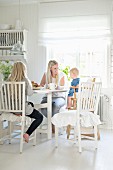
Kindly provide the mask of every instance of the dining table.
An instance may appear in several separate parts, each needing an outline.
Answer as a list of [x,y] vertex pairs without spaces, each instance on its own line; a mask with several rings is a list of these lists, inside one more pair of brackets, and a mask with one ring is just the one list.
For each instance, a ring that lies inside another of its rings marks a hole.
[[[48,137],[48,139],[51,139],[52,137],[52,126],[51,122],[52,112],[52,95],[55,91],[55,93],[65,92],[65,93],[69,90],[65,89],[57,89],[53,90],[47,89],[35,89],[37,88],[33,89],[34,93],[34,94],[39,95],[39,94],[43,94],[47,96],[47,103],[41,104],[42,103],[38,104],[35,104],[35,109],[39,109],[38,110],[42,108],[47,108],[47,129],[45,130],[38,128],[38,131],[41,133],[46,133]],[[66,97],[68,96],[66,95],[65,95]]]

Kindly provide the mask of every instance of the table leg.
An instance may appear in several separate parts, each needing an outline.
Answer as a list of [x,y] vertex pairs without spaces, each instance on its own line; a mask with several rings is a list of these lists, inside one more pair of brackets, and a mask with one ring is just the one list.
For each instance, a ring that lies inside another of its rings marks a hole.
[[52,137],[52,127],[51,123],[52,109],[52,93],[48,93],[47,96],[47,101],[48,105],[47,110],[48,124],[48,139],[51,139]]

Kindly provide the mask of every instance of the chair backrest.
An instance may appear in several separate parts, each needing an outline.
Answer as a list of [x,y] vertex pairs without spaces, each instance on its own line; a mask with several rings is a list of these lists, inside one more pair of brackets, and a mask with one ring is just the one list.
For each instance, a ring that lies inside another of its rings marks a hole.
[[89,82],[96,82],[96,77],[92,77],[94,78],[90,78],[86,81]]
[[77,110],[79,110],[79,113],[83,111],[91,111],[95,113],[93,114],[97,114],[98,109],[98,105],[100,97],[101,88],[102,84],[100,82],[96,83],[98,82],[81,82],[79,86],[79,89],[77,103]]
[[25,82],[0,82],[0,111],[3,112],[21,113],[24,115],[25,115]]

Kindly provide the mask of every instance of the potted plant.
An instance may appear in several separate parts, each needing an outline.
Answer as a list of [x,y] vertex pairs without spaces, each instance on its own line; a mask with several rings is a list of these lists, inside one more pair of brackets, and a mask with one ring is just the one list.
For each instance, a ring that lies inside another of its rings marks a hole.
[[12,69],[12,65],[11,65],[10,61],[0,61],[0,72],[3,76],[3,80],[7,80],[7,79],[10,74]]
[[66,74],[68,81],[70,81],[70,73],[69,75],[70,71],[70,66],[65,66],[63,69],[62,66],[60,66],[60,70]]

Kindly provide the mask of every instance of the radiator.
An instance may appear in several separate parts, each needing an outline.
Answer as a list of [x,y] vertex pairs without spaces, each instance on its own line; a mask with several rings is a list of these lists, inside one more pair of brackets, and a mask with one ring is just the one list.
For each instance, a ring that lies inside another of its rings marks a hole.
[[100,96],[100,99],[98,109],[98,115],[100,116],[100,120],[103,122],[106,122],[109,118],[109,97],[107,95],[103,94]]

